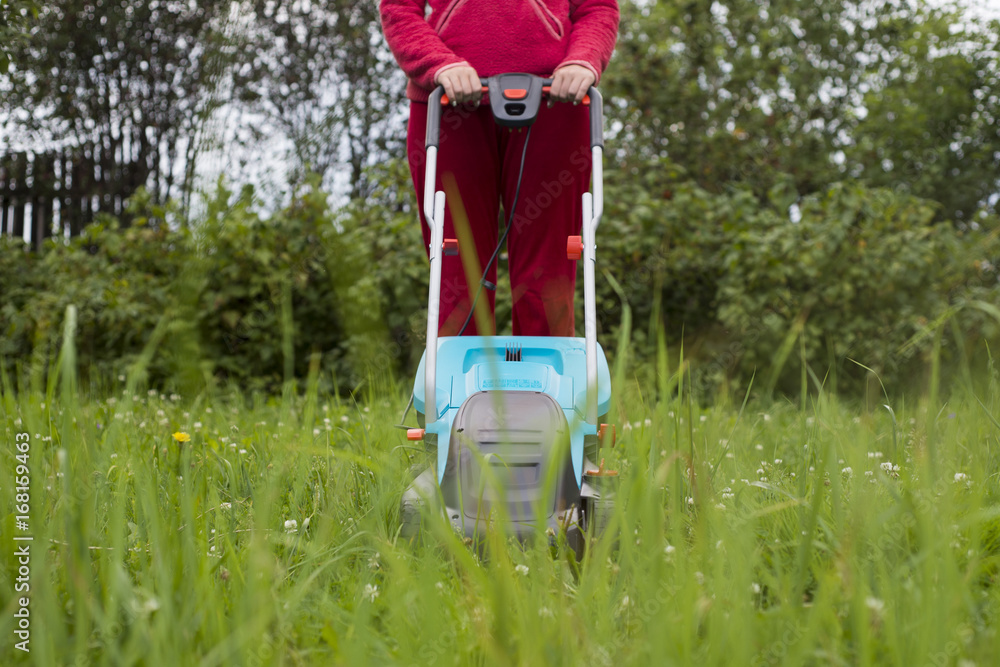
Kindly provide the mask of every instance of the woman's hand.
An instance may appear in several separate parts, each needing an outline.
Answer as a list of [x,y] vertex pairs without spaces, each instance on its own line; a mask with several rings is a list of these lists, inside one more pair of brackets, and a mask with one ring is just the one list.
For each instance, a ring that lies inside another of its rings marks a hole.
[[596,79],[592,71],[582,65],[569,64],[557,69],[553,75],[549,96],[551,107],[552,101],[580,103],[586,95],[590,87],[595,83]]
[[453,106],[462,103],[474,103],[478,104],[482,96],[481,83],[479,75],[473,67],[466,65],[451,67],[439,73],[436,78],[438,84],[442,85],[447,96]]

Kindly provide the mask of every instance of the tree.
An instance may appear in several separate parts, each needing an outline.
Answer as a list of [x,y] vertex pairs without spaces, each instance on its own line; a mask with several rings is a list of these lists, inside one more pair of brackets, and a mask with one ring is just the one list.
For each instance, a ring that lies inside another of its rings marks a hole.
[[74,172],[69,180],[90,182],[97,209],[121,212],[121,200],[140,186],[146,186],[158,202],[190,190],[194,163],[199,147],[199,132],[206,117],[221,103],[214,92],[229,57],[221,29],[230,4],[222,0],[200,0],[197,4],[159,0],[57,0],[42,7],[28,41],[13,48],[18,65],[9,75],[12,89],[1,104],[9,129],[42,151],[51,151],[67,157],[65,170]]
[[262,113],[286,135],[291,142],[292,182],[301,182],[307,171],[320,175],[328,187],[332,187],[336,170],[346,168],[352,197],[364,197],[373,187],[367,180],[366,168],[389,158],[400,137],[395,116],[401,102],[405,81],[398,71],[382,36],[377,1],[332,0],[324,3],[287,0],[247,0],[240,10],[251,17],[245,31],[246,53],[253,54],[236,68],[235,85],[239,97],[251,110]]
[[[866,113],[853,130],[853,141],[846,149],[845,173],[877,185],[897,188],[940,203],[939,219],[968,220],[1000,190],[1000,69],[997,64],[1000,53],[1000,21],[987,22],[954,6],[921,8],[912,14],[899,13],[886,20],[887,33],[894,37],[873,52],[863,104]],[[993,211],[1000,211],[1000,205],[994,201]]]
[[763,199],[770,189],[789,180],[798,192],[812,191],[836,177],[836,168],[828,156],[857,98],[856,85],[861,77],[856,58],[873,35],[866,3],[855,0],[822,0],[805,4],[794,0],[765,0],[753,2],[694,0],[683,3],[624,3],[616,67],[609,71],[604,86],[612,98],[609,115],[626,129],[618,141],[629,163],[668,157],[710,192],[719,192],[735,184],[749,187]]
[[972,213],[998,185],[1000,138],[998,131],[997,21],[989,24],[955,7],[932,8],[917,0],[899,0],[888,5],[867,0],[764,0],[753,2],[693,0],[683,3],[623,3],[621,31],[616,60],[604,81],[612,127],[619,126],[617,159],[625,168],[635,170],[649,161],[667,158],[712,193],[743,186],[781,208],[842,178],[861,178],[880,186],[900,187],[942,203],[941,216],[962,218]]
[[0,74],[7,73],[12,59],[10,51],[14,43],[24,39],[27,32],[29,17],[37,16],[38,9],[36,4],[31,0],[0,0]]

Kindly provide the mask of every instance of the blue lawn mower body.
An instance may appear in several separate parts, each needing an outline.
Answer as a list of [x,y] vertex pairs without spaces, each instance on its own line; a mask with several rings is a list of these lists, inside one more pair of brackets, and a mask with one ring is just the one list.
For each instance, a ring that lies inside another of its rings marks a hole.
[[[600,94],[592,87],[589,92],[594,190],[584,195],[582,236],[567,239],[568,260],[584,260],[585,337],[469,336],[437,337],[442,253],[455,249],[456,241],[444,239],[444,192],[433,192],[442,91],[439,86],[428,101],[427,178],[425,185],[425,216],[431,228],[431,277],[428,304],[427,345],[414,381],[413,402],[421,428],[408,430],[410,440],[423,440],[432,452],[433,465],[422,472],[404,494],[401,503],[402,534],[409,536],[420,532],[421,514],[429,505],[443,511],[456,531],[477,541],[490,525],[522,540],[543,532],[552,539],[561,534],[579,554],[584,546],[584,532],[601,530],[612,505],[609,492],[614,476],[592,462],[602,442],[613,444],[613,428],[603,423],[611,404],[610,374],[604,351],[597,342],[594,279],[594,238],[602,207],[602,172],[600,166],[603,143]],[[548,81],[527,74],[507,74],[482,80],[498,124],[523,128],[533,121]]]

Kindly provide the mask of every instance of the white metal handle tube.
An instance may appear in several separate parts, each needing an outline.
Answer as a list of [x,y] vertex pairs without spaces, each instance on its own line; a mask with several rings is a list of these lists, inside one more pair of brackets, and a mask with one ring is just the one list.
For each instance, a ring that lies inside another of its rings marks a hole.
[[435,199],[434,194],[434,189],[436,178],[437,146],[430,146],[426,148],[426,165],[424,184],[424,194],[423,201],[425,221],[433,229]]
[[592,147],[593,207],[591,223],[596,239],[596,231],[602,217],[603,211],[603,148],[599,146]]
[[433,198],[433,205],[429,219],[431,231],[431,239],[429,252],[431,273],[428,294],[428,313],[426,337],[425,366],[424,364],[425,380],[424,413],[427,424],[437,420],[438,416],[436,404],[436,364],[442,265],[445,200],[445,192],[437,191]]
[[584,283],[585,357],[587,378],[586,395],[586,421],[592,424],[597,424],[597,388],[596,309],[594,225],[592,224],[593,216],[593,194],[588,192],[583,194],[583,237]]

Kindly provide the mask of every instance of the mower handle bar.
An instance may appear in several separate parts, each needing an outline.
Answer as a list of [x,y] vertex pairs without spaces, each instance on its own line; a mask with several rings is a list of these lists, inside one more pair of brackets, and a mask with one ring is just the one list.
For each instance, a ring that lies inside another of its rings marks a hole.
[[[441,267],[444,239],[445,192],[435,190],[443,89],[439,84],[428,98],[424,195],[424,215],[431,232],[429,254],[431,274],[428,296],[428,315],[424,366],[425,398],[424,410],[428,426],[440,418],[436,398],[436,376],[438,328],[441,284]],[[596,233],[603,211],[603,106],[601,94],[594,86],[588,88],[592,167],[592,190],[582,195],[582,258],[584,262],[584,296],[586,372],[587,378],[585,418],[589,424],[596,425],[598,417],[597,389],[596,290],[595,285]],[[543,96],[552,82],[551,78],[530,77],[530,91],[518,90],[518,94],[537,94],[539,87]],[[484,89],[494,95],[503,95],[504,91],[498,86],[501,76],[480,79]]]
[[[428,100],[428,116],[425,148],[435,147],[439,146],[441,108],[447,104],[447,99],[443,86],[438,85],[432,92]],[[601,94],[595,87],[590,86],[583,103],[590,107],[590,125],[591,147],[599,146],[603,149],[603,107]],[[497,78],[493,77],[481,77],[481,92],[486,94],[491,92],[491,83]],[[550,93],[549,89],[552,83],[552,78],[541,78],[542,93],[547,97]]]

